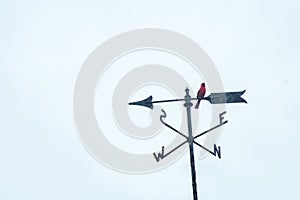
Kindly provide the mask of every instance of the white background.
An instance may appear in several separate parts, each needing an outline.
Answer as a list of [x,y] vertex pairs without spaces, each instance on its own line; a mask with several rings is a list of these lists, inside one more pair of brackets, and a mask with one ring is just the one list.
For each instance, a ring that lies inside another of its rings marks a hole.
[[118,173],[101,165],[90,156],[81,144],[76,132],[73,120],[72,99],[74,84],[81,65],[90,53],[100,44],[114,35],[134,29],[151,27],[168,29],[184,34],[201,45],[214,62],[222,78],[225,90],[231,91],[247,89],[245,96],[249,105],[230,105],[226,107],[229,122],[223,130],[223,135],[219,143],[222,147],[223,158],[219,160],[211,156],[204,160],[196,160],[198,188],[200,199],[208,200],[213,199],[299,199],[298,187],[300,161],[297,148],[300,138],[297,126],[299,109],[299,94],[298,83],[300,43],[299,36],[300,4],[296,1],[180,1],[168,0],[162,1],[122,0],[111,1],[0,1],[0,86],[1,90],[0,107],[0,199],[44,200],[53,199],[91,200],[96,199],[128,199],[132,200],[153,199],[192,199],[192,194],[188,154],[170,167],[157,173],[138,176]]

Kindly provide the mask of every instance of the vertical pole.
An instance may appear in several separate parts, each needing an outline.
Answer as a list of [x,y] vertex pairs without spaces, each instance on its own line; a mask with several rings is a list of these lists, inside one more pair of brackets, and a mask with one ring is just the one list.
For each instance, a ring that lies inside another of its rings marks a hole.
[[189,146],[190,154],[190,162],[192,179],[193,195],[193,200],[197,200],[198,199],[197,194],[196,174],[195,167],[194,157],[193,140],[192,129],[191,116],[191,112],[190,110],[193,104],[190,102],[191,97],[189,94],[189,90],[187,87],[185,90],[186,94],[185,98],[185,102],[184,106],[186,107],[187,113],[188,131],[189,136],[188,137]]

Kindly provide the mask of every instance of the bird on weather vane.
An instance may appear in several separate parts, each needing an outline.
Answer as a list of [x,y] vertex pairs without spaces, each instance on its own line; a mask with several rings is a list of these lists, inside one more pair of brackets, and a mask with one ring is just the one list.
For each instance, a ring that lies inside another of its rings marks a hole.
[[206,92],[205,83],[202,83],[198,92],[197,95],[198,100],[195,106],[195,109],[198,109],[200,104],[201,99],[199,99],[204,97]]

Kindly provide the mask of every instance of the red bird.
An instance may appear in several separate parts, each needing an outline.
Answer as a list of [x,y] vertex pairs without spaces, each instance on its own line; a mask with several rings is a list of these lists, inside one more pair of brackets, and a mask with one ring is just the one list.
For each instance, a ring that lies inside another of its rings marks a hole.
[[[200,88],[197,94],[197,98],[203,98],[204,97],[206,92],[205,83],[202,83]],[[198,100],[195,106],[195,109],[198,109],[199,108],[200,102],[202,100]]]

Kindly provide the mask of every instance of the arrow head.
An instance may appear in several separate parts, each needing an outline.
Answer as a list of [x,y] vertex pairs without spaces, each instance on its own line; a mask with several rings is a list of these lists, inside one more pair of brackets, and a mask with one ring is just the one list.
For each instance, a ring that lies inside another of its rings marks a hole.
[[135,102],[130,102],[129,105],[136,105],[148,107],[148,108],[153,109],[152,98],[152,96],[149,96],[149,97],[143,100]]

